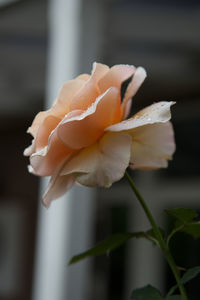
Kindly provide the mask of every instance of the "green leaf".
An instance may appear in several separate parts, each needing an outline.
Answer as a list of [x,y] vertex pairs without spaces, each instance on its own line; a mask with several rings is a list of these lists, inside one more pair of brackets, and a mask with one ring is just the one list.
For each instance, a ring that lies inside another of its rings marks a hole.
[[200,272],[200,266],[196,266],[196,267],[191,268],[186,271],[182,277],[180,281],[181,284],[184,284],[196,277]]
[[125,243],[128,239],[132,238],[132,234],[130,233],[119,233],[111,236],[105,240],[101,242],[94,247],[82,253],[75,256],[70,260],[69,264],[72,264],[77,262],[89,256],[95,256],[107,253],[115,249]]
[[133,76],[132,74],[129,78],[122,82],[121,87],[121,100],[122,102],[124,97],[129,84],[131,81],[133,77]]
[[[200,266],[196,266],[198,267],[194,267],[187,270],[184,274],[180,280],[180,284],[184,285],[185,284],[197,276],[200,272]],[[168,295],[166,299],[167,300],[172,299],[170,298],[169,298],[178,287],[178,285],[173,286],[170,290],[169,289]]]
[[160,293],[157,289],[150,285],[147,285],[147,286],[137,289],[134,290],[131,295],[131,299],[134,300],[164,300]]
[[167,214],[176,218],[175,226],[169,235],[168,240],[168,245],[170,240],[174,234],[181,231],[190,235],[195,239],[200,238],[200,222],[194,221],[194,219],[199,215],[193,209],[177,208],[175,209],[169,210],[165,210],[165,211]]
[[178,287],[178,285],[173,285],[175,286],[171,287],[167,295],[166,300],[171,299],[169,297],[173,296],[172,295]]
[[110,237],[103,241],[99,243],[95,246],[88,250],[75,256],[70,260],[69,264],[72,264],[77,262],[85,258],[109,253],[123,244],[128,240],[132,238],[145,238],[155,243],[159,243],[158,242],[151,231],[150,229],[149,231],[145,232],[125,233],[119,233],[111,235]]
[[175,218],[183,223],[187,223],[193,221],[198,215],[195,210],[191,209],[181,208],[174,208],[176,209],[166,210],[165,211],[166,213],[171,216]]
[[169,296],[164,300],[184,300],[182,296],[180,295],[171,295],[173,296]]
[[196,239],[200,238],[200,222],[194,222],[192,223],[186,224],[180,231],[184,232],[190,235],[195,239]]

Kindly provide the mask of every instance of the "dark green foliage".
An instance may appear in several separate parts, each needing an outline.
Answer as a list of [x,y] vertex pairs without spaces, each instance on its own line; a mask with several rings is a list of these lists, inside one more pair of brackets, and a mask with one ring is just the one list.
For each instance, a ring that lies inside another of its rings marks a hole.
[[150,285],[147,285],[147,286],[140,288],[134,290],[131,295],[131,299],[134,300],[164,300],[160,293],[157,289]]

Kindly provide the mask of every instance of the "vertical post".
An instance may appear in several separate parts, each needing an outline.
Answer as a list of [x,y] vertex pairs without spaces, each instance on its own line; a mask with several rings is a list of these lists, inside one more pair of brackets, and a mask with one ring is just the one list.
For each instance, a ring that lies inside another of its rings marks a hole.
[[[93,209],[93,196],[94,190],[82,188],[80,193],[80,188],[75,188],[60,199],[52,203],[52,207],[48,210],[39,205],[38,227],[35,268],[32,300],[57,300],[70,299],[83,300],[88,298],[86,294],[88,274],[87,261],[71,267],[66,266],[70,258],[75,252],[85,250],[88,246],[88,242],[91,236]],[[49,107],[55,98],[60,87],[64,82],[73,77],[78,73],[79,50],[80,12],[81,4],[82,0],[49,0],[49,51],[47,73],[47,89],[46,106]],[[44,187],[44,180],[42,183],[42,190]]]

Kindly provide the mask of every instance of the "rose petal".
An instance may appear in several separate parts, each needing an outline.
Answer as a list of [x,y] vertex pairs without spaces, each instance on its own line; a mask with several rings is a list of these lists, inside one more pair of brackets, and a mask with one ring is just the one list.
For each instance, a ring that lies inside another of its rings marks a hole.
[[49,115],[50,111],[51,110],[46,110],[48,111],[42,111],[37,114],[33,121],[31,126],[28,128],[27,133],[29,133],[34,137],[35,137],[39,128],[39,127],[45,118]]
[[29,166],[27,168],[29,173],[36,175],[34,172],[34,170],[31,165],[27,165]]
[[48,145],[48,140],[51,133],[56,127],[60,121],[60,119],[54,116],[50,115],[45,118],[39,128],[38,131],[37,135],[35,139],[35,151],[37,151],[44,147]]
[[[86,82],[86,81],[82,79],[86,77],[82,75],[81,77],[81,75],[77,78],[73,80],[71,80],[65,83],[64,84],[61,88],[58,95],[58,101],[60,101],[62,105],[62,110],[63,116],[69,112],[70,110],[70,105],[74,96],[85,86]],[[84,75],[86,75],[85,73]]]
[[102,95],[98,97],[94,104],[91,106],[83,113],[81,115],[70,118],[66,117],[58,126],[58,137],[70,148],[74,149],[78,149],[89,146],[93,144],[101,137],[103,133],[105,128],[113,123],[116,119],[116,113],[118,116],[118,121],[120,117],[119,110],[120,106],[119,93],[116,88],[111,88]]
[[80,74],[80,75],[76,77],[76,81],[78,79],[86,81],[90,78],[91,75],[84,73],[85,74]]
[[33,139],[31,145],[24,150],[23,155],[25,156],[29,156],[34,153],[35,149],[35,139]]
[[90,186],[96,186],[109,187],[113,182],[117,181],[122,178],[130,160],[131,138],[129,135],[122,133],[106,133],[103,137],[99,142],[92,146],[84,149],[79,152],[76,156],[69,160],[63,168],[61,174],[64,175],[73,174],[77,176],[76,179],[77,182],[83,185]]
[[31,156],[33,153],[38,151],[46,146],[47,146],[49,137],[51,133],[55,128],[60,121],[60,119],[55,117],[51,115],[49,115],[43,120],[40,126],[36,135],[35,139],[32,140],[32,144],[27,148],[25,149],[24,154],[26,156]]
[[78,110],[76,109],[86,110],[96,99],[100,94],[99,89],[98,91],[97,83],[101,77],[105,75],[108,71],[109,67],[105,65],[97,63],[94,63],[92,73],[89,79],[85,84],[83,88],[74,96],[70,105],[70,110]]
[[64,115],[65,115],[65,110],[64,112],[63,107],[61,103],[57,101],[56,101],[52,108],[46,111],[42,111],[37,114],[33,121],[32,125],[28,128],[27,133],[29,133],[35,138],[36,138],[38,131],[41,125],[45,120],[47,117],[51,116],[59,118],[61,120]]
[[50,136],[48,146],[45,147],[41,149],[35,153],[31,155],[30,160],[30,162],[35,174],[39,176],[51,176],[54,172],[58,165],[61,163],[68,157],[72,154],[73,150],[69,148],[65,145],[62,142],[57,136],[57,132],[55,129]]
[[69,112],[69,106],[71,101],[73,97],[77,92],[80,89],[85,85],[85,80],[75,79],[67,82],[62,86],[59,92],[58,97],[55,102],[53,106],[48,110],[44,111],[38,113],[34,119],[32,125],[28,128],[27,132],[31,134],[34,137],[36,137],[39,128],[42,123],[45,119],[46,117],[50,116],[54,116],[61,119]]
[[62,116],[59,115],[63,114],[63,110],[61,104],[58,104],[57,101],[56,102],[52,108],[46,111],[42,111],[37,114],[33,121],[32,125],[28,128],[27,133],[29,133],[35,138],[37,135],[38,130],[42,123],[47,117],[53,115],[51,116],[56,116],[60,118],[60,120]]
[[63,195],[73,186],[74,182],[74,176],[72,175],[64,176],[60,176],[60,172],[63,166],[63,164],[61,164],[56,170],[50,180],[44,195],[43,196],[43,201],[44,206],[48,208],[53,200],[54,200],[62,196]]
[[141,85],[145,79],[147,75],[145,69],[141,67],[138,67],[136,70],[132,79],[128,86],[127,90],[126,91],[122,105],[122,106],[124,110],[124,119],[127,118],[127,117],[130,112],[131,105],[131,101],[134,96],[137,92]]
[[119,90],[121,87],[122,82],[129,78],[130,76],[134,74],[136,69],[134,66],[128,65],[115,65],[99,80],[98,85],[101,92],[101,93],[105,92],[108,88],[113,87],[117,87]]
[[136,114],[130,118],[119,123],[113,125],[107,128],[106,127],[106,131],[118,132],[119,131],[129,130],[135,128],[149,124],[151,124],[169,121],[171,117],[170,108],[176,102],[166,102],[162,101],[164,102],[159,102],[147,107]]
[[174,154],[175,148],[174,135],[172,126],[170,122],[165,123],[160,123],[148,125],[143,126],[129,131],[133,139],[131,150],[131,154],[130,167],[134,169],[155,169],[163,167],[167,167],[168,163],[167,161],[171,159],[173,152]]

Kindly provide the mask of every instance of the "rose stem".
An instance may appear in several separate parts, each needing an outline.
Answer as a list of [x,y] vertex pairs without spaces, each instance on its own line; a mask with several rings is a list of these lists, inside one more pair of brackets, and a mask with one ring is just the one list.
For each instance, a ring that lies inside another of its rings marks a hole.
[[188,300],[184,286],[180,283],[180,278],[179,273],[173,258],[168,247],[163,238],[162,234],[153,217],[146,203],[136,187],[132,179],[126,170],[125,175],[125,176],[129,183],[131,187],[142,207],[152,227],[154,233],[159,243],[161,249],[173,273],[175,278],[181,294],[184,300]]

